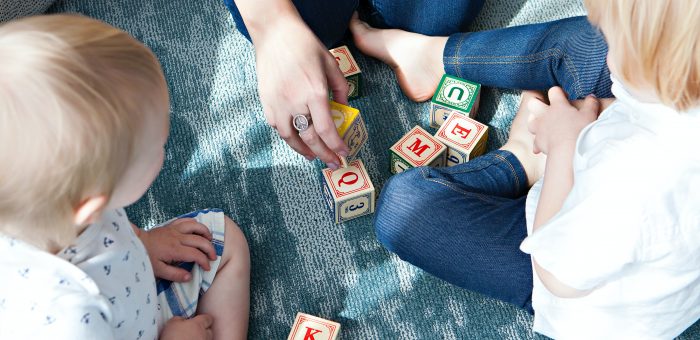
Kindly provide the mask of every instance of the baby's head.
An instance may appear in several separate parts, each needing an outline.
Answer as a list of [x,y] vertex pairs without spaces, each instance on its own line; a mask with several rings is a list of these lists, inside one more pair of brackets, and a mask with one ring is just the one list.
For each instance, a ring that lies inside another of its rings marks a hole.
[[600,28],[606,37],[609,47],[608,62],[611,72],[627,86],[641,101],[657,101],[681,111],[685,111],[700,104],[700,23],[700,1],[692,0],[585,0],[589,19],[592,23]]
[[44,249],[56,251],[68,245],[86,225],[94,220],[104,208],[127,206],[142,196],[159,171],[163,161],[163,147],[167,138],[169,105],[167,87],[157,59],[149,49],[126,33],[99,21],[76,15],[52,15],[27,18],[0,26],[0,232],[22,239]]

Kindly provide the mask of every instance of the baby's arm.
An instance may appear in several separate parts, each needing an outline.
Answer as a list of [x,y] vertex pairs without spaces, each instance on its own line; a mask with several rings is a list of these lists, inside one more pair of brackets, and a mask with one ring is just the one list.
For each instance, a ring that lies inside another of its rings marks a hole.
[[176,282],[183,282],[191,280],[191,274],[186,270],[172,264],[180,262],[195,262],[206,271],[210,269],[209,261],[217,258],[215,249],[211,242],[212,236],[207,227],[190,218],[184,218],[175,220],[167,225],[146,231],[141,230],[132,224],[134,230],[143,243],[147,251],[156,277]]
[[163,328],[159,337],[160,340],[195,340],[204,339],[209,340],[213,339],[213,330],[212,332],[213,319],[210,315],[198,314],[192,318],[186,319],[179,317],[174,317],[167,322]]
[[[597,118],[600,110],[600,104],[595,98],[589,97],[581,104],[579,109],[569,103],[564,92],[559,88],[554,88],[549,91],[550,105],[540,102],[533,102],[531,108],[535,113],[534,117],[529,124],[530,131],[535,135],[535,151],[547,154],[547,161],[543,185],[535,216],[533,233],[558,213],[573,186],[573,159],[577,137],[582,129]],[[534,268],[540,279],[550,292],[560,297],[582,297],[590,292],[575,289],[564,284],[537,263],[537,259],[533,257]]]

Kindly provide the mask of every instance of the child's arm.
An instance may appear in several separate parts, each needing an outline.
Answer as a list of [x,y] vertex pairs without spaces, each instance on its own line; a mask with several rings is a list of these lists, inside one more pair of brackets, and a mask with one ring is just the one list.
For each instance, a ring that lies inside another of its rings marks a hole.
[[163,328],[159,337],[160,340],[181,340],[204,339],[208,340],[213,339],[213,330],[212,332],[213,319],[210,315],[202,314],[198,314],[190,319],[185,319],[181,317],[175,317],[169,320],[168,321]]
[[186,270],[173,265],[182,262],[195,262],[206,271],[210,269],[209,261],[217,258],[215,249],[211,242],[212,236],[207,227],[190,218],[183,218],[175,220],[167,225],[146,231],[140,229],[132,224],[133,229],[146,248],[156,277],[177,282],[189,281],[191,277],[190,273]]
[[[561,88],[556,87],[549,91],[550,106],[540,102],[531,103],[531,108],[534,113],[534,117],[529,124],[529,129],[535,136],[534,151],[547,154],[547,162],[540,199],[537,208],[534,222],[533,233],[558,213],[573,186],[573,159],[578,135],[585,126],[597,119],[600,103],[593,97],[588,97],[579,110],[570,104]],[[560,297],[578,297],[586,295],[590,292],[575,289],[564,284],[537,263],[537,259],[533,255],[533,261],[536,273],[549,291]]]

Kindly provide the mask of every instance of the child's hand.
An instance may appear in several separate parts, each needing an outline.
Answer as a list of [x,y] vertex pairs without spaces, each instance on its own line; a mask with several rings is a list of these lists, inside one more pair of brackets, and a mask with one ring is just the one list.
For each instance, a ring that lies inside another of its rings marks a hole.
[[532,99],[526,104],[532,112],[528,126],[529,131],[536,136],[533,147],[534,152],[548,154],[552,148],[561,147],[574,148],[578,136],[582,129],[590,123],[596,120],[598,116],[600,107],[599,101],[594,96],[588,96],[579,110],[570,104],[564,91],[559,87],[552,87],[549,92],[549,105],[536,98]]
[[184,218],[176,220],[165,226],[152,229],[146,232],[140,232],[139,236],[147,251],[156,277],[177,282],[183,282],[191,279],[191,273],[172,264],[179,262],[195,262],[206,271],[210,269],[209,260],[216,260],[216,252],[211,242],[212,236],[207,227],[190,218]]
[[181,317],[174,317],[167,322],[161,332],[159,339],[164,340],[209,340],[213,339],[213,333],[212,331],[213,319],[210,315],[200,314],[190,319],[185,319]]

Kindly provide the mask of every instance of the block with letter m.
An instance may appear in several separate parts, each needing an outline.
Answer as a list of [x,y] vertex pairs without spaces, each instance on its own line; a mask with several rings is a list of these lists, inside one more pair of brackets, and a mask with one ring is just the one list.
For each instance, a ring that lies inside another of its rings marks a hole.
[[397,174],[410,168],[422,166],[430,166],[437,167],[444,166],[447,147],[420,127],[416,126],[406,134],[390,148],[390,164],[392,173]]

